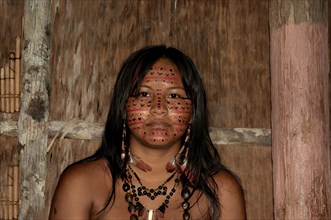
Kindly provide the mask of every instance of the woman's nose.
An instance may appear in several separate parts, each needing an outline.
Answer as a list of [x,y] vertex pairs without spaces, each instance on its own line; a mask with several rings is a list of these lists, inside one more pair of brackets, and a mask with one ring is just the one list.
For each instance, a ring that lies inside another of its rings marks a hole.
[[167,105],[167,101],[160,93],[156,93],[158,94],[152,99],[151,108],[150,110],[152,114],[159,115],[163,115],[168,113]]

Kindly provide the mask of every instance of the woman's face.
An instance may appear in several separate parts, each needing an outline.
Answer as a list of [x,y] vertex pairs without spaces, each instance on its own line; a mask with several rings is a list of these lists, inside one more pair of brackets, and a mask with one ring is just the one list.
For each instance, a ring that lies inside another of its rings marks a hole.
[[126,106],[127,122],[131,132],[131,141],[136,141],[141,144],[150,147],[171,146],[175,144],[180,144],[181,138],[185,132],[191,120],[191,101],[187,96],[177,67],[168,59],[160,59],[148,71],[141,83],[137,96],[129,98]]

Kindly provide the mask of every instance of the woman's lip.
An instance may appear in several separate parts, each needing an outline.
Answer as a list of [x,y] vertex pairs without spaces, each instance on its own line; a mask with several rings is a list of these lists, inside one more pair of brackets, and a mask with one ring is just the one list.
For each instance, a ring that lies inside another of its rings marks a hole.
[[146,126],[155,127],[168,127],[172,126],[170,124],[166,122],[156,121],[156,122],[154,121],[152,122],[146,123]]

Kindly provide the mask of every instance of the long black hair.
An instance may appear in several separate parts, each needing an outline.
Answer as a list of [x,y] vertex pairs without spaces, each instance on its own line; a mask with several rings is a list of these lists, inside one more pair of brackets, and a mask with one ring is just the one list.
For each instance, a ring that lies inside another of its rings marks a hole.
[[[133,95],[139,86],[148,69],[157,61],[162,58],[170,59],[178,68],[186,93],[192,102],[192,113],[191,132],[189,142],[188,165],[189,169],[194,173],[195,179],[193,183],[189,183],[184,177],[180,178],[187,184],[190,184],[194,191],[200,192],[199,199],[202,194],[206,196],[210,204],[211,211],[210,218],[214,219],[218,219],[220,212],[220,205],[217,193],[217,185],[212,175],[226,168],[221,163],[220,157],[210,138],[208,128],[208,118],[206,96],[205,90],[198,70],[192,60],[181,51],[175,48],[162,45],[156,46],[147,46],[131,54],[124,62],[119,72],[117,80],[115,84],[107,120],[102,138],[102,142],[96,153],[83,161],[91,161],[104,158],[108,161],[108,165],[110,169],[112,178],[112,189],[106,207],[115,200],[115,188],[117,179],[125,177],[125,165],[121,159],[121,143],[122,139],[123,123],[125,123],[126,105],[128,98]],[[129,129],[125,129],[129,138],[130,133]]]

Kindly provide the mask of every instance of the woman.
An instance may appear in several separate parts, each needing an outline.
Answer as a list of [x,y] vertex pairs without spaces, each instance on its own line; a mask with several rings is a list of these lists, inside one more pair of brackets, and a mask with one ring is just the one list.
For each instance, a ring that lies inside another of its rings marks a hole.
[[68,167],[61,176],[52,203],[49,219],[204,219],[246,219],[244,197],[241,187],[236,178],[221,164],[220,157],[209,136],[205,91],[197,69],[191,59],[179,50],[162,46],[148,46],[134,53],[124,62],[118,76],[115,86],[101,145],[95,154]]

